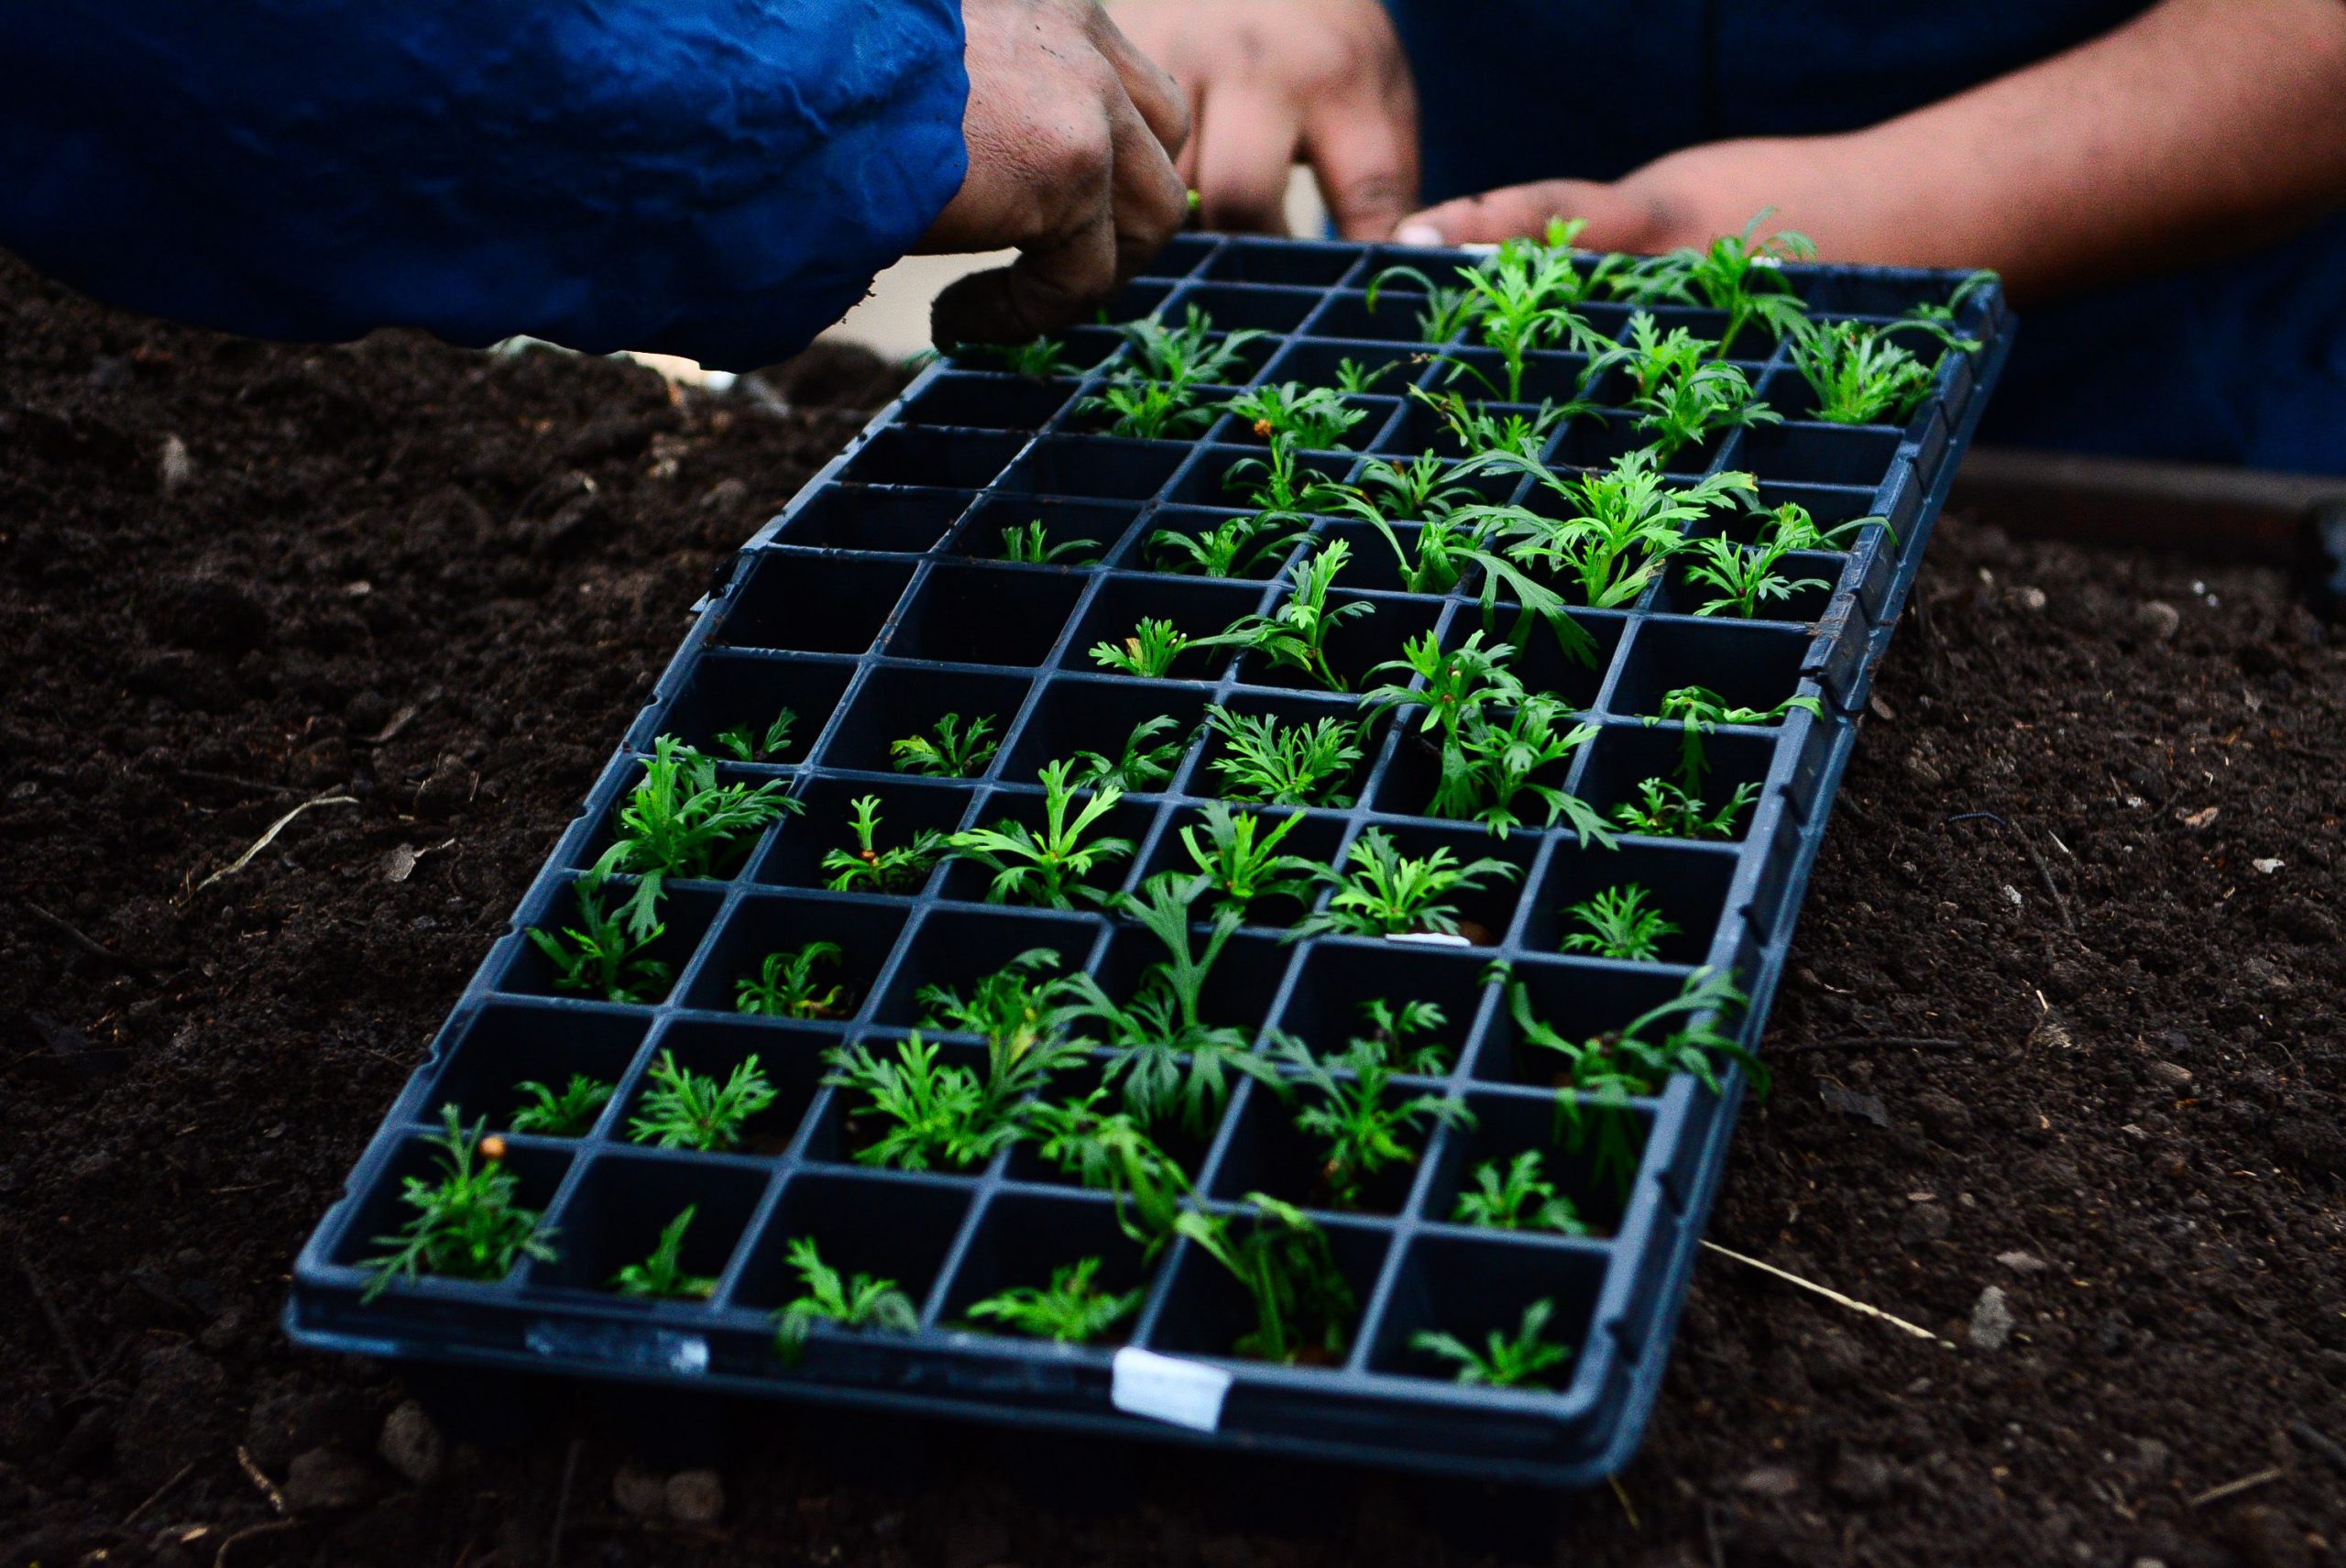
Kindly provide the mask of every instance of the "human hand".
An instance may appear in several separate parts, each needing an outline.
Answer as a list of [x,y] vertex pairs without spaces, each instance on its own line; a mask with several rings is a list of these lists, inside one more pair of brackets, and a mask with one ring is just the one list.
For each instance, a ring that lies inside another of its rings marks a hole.
[[1115,12],[1130,38],[1180,83],[1195,115],[1196,134],[1178,162],[1182,174],[1200,193],[1200,216],[1207,228],[1285,234],[1283,209],[1290,168],[1299,159],[1312,166],[1339,233],[1351,239],[1383,239],[1419,199],[1418,114],[1413,77],[1389,18],[1378,0],[1124,0]]
[[963,120],[970,166],[963,185],[915,248],[927,253],[979,251],[1014,246],[1022,252],[1013,264],[961,278],[940,293],[932,309],[932,334],[940,347],[964,342],[1025,340],[1081,318],[1159,250],[1187,220],[1188,191],[1172,160],[1189,137],[1189,110],[1174,82],[1134,48],[1093,0],[962,0],[970,89]]

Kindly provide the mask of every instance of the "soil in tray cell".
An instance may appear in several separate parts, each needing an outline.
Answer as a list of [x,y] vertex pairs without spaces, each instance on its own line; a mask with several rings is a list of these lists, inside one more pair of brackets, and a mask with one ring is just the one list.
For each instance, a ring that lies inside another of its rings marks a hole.
[[785,545],[881,553],[922,554],[935,547],[976,499],[970,489],[900,488],[848,484],[821,488],[784,523],[775,538]]
[[[742,1267],[731,1304],[754,1310],[775,1310],[805,1293],[800,1273],[789,1263],[792,1242],[812,1239],[823,1263],[850,1278],[859,1274],[893,1285],[918,1309],[935,1283],[968,1210],[970,1194],[965,1184],[868,1175],[842,1170],[801,1170],[791,1177]],[[817,1335],[846,1334],[853,1331],[824,1329]]]
[[[610,1128],[613,1142],[652,1149],[678,1149],[710,1155],[781,1156],[791,1148],[821,1093],[826,1055],[845,1036],[839,1027],[764,1020],[690,1019],[675,1022],[663,1034]],[[725,1109],[714,1116],[680,1113],[678,1104],[720,1100]]]
[[1047,657],[1082,592],[1085,579],[1072,570],[1017,572],[971,565],[940,564],[933,566],[882,649],[891,658],[1017,667],[1036,666]]
[[1902,440],[1897,431],[1868,426],[1841,426],[1815,423],[1788,423],[1754,429],[1747,433],[1737,465],[1754,473],[1764,483],[1773,482],[1853,487],[1875,487],[1885,478]]
[[785,768],[805,761],[839,701],[856,665],[850,662],[710,653],[699,662],[680,691],[665,704],[652,733],[673,735],[709,755],[747,765]]
[[1379,1372],[1455,1383],[1463,1364],[1423,1348],[1418,1335],[1445,1333],[1474,1352],[1488,1354],[1491,1333],[1517,1342],[1526,1326],[1525,1310],[1544,1301],[1547,1308],[1535,1317],[1537,1341],[1562,1353],[1533,1356],[1540,1365],[1514,1386],[1529,1392],[1557,1392],[1570,1387],[1591,1327],[1608,1262],[1602,1249],[1543,1242],[1518,1236],[1496,1240],[1421,1233],[1410,1243],[1370,1354],[1370,1367]]
[[1157,494],[1189,451],[1186,442],[1131,440],[1084,435],[1048,435],[1039,438],[994,487],[1001,494],[1053,496],[1073,499],[1142,500]]
[[[492,1130],[524,1130],[542,1136],[583,1136],[596,1126],[643,1041],[648,1015],[640,1012],[556,1006],[511,1001],[493,1001],[482,1007],[464,1026],[423,1102],[428,1114],[436,1115],[442,1104],[455,1104],[466,1125],[484,1119]],[[524,1086],[542,1085],[543,1096]]]
[[1726,900],[1739,861],[1735,851],[1725,846],[1651,842],[1621,844],[1614,849],[1559,841],[1529,901],[1519,941],[1526,949],[1628,962],[1692,965],[1703,962],[1727,912]]
[[758,553],[745,579],[733,589],[713,641],[741,648],[861,654],[876,641],[911,581],[914,564],[810,554],[780,549]]
[[1244,330],[1274,334],[1290,333],[1300,325],[1323,297],[1320,288],[1204,282],[1193,283],[1182,291],[1165,315],[1168,320],[1181,321],[1192,306],[1203,312],[1216,328],[1227,332]]
[[1366,291],[1343,291],[1332,293],[1303,324],[1303,334],[1312,338],[1378,342],[1392,347],[1440,346],[1423,344],[1421,319],[1426,308],[1426,297],[1412,287],[1398,287],[1377,291],[1373,306]]
[[[1299,1117],[1339,1109],[1324,1089],[1286,1068],[1278,1093],[1266,1084],[1252,1085],[1224,1140],[1209,1196],[1233,1203],[1256,1190],[1310,1210],[1376,1215],[1398,1214],[1418,1178],[1420,1161],[1440,1123],[1432,1110],[1408,1108],[1424,1097],[1442,1098],[1442,1085],[1427,1080],[1398,1079],[1385,1082],[1376,1102],[1395,1116],[1388,1128],[1403,1157],[1380,1158],[1373,1170],[1356,1163],[1356,1157],[1299,1124]],[[1360,1093],[1354,1073],[1339,1061],[1326,1063],[1341,1093]]]
[[[1153,1349],[1169,1354],[1262,1359],[1265,1348],[1257,1336],[1263,1332],[1251,1298],[1224,1266],[1192,1243],[1178,1251],[1176,1274],[1148,1344]],[[1287,1358],[1288,1365],[1323,1368],[1341,1365],[1352,1347],[1390,1241],[1390,1230],[1371,1221],[1322,1217],[1321,1223],[1343,1298],[1330,1302],[1328,1313],[1303,1323],[1287,1325],[1293,1343]],[[1244,1240],[1258,1223],[1253,1209],[1239,1205],[1216,1205],[1216,1213],[1226,1217],[1234,1239]],[[1241,1340],[1255,1341],[1243,1350]]]
[[[1610,470],[1626,455],[1657,448],[1657,433],[1640,426],[1634,414],[1610,413],[1573,419],[1551,446],[1548,457],[1552,466]],[[1716,430],[1701,441],[1686,443],[1661,458],[1661,471],[1678,480],[1704,474],[1713,468],[1734,432]]]
[[[751,875],[759,883],[908,898],[928,886],[936,867],[944,861],[943,839],[959,827],[977,792],[960,784],[904,778],[891,783],[828,777],[809,787],[804,796],[806,810],[778,834]],[[857,803],[868,799],[876,803],[869,808],[872,829],[868,846],[859,826],[868,818]]]
[[[630,941],[610,975],[596,963],[565,966],[548,954],[533,937],[519,941],[496,983],[507,994],[575,997],[619,1005],[647,1006],[664,1000],[690,960],[715,916],[720,899],[706,890],[669,886],[659,896],[657,936],[641,945]],[[586,929],[591,923],[580,904],[576,877],[556,885],[530,928],[544,933],[575,959],[583,948],[572,932]],[[618,916],[636,885],[631,878],[611,878],[601,888],[597,909],[606,920]]]
[[[559,1235],[559,1257],[530,1266],[531,1284],[608,1293],[689,1310],[709,1300],[740,1244],[771,1178],[764,1170],[667,1154],[610,1151],[595,1158],[551,1221]],[[681,1223],[674,1278],[642,1272],[672,1227]],[[623,1273],[634,1269],[632,1288]]]
[[941,1321],[963,1331],[1012,1337],[1036,1338],[1039,1331],[1029,1320],[972,1314],[971,1308],[1009,1292],[1047,1291],[1063,1277],[1083,1280],[1096,1296],[1094,1331],[1073,1342],[1109,1348],[1126,1342],[1134,1327],[1155,1265],[1119,1224],[1115,1201],[1106,1195],[1004,1193],[989,1205],[944,1299]]
[[1256,241],[1241,238],[1232,240],[1206,267],[1202,276],[1212,281],[1283,285],[1319,289],[1342,282],[1365,253],[1357,247],[1341,245],[1311,245],[1283,241]]
[[685,1001],[687,1006],[707,1011],[736,1011],[803,1022],[842,1022],[858,1014],[902,935],[905,917],[901,907],[797,895],[742,898],[729,909]]
[[882,664],[870,672],[821,756],[824,769],[943,779],[977,779],[993,771],[999,751],[1027,696],[1031,679],[1024,674],[904,668]]
[[1106,926],[1100,916],[1006,908],[978,911],[935,908],[924,917],[891,981],[870,1013],[875,1023],[890,1026],[976,1033],[966,1014],[987,1007],[987,994],[1007,998],[1012,1008],[1057,978],[1083,968]]
[[1084,503],[1024,496],[995,496],[977,507],[952,538],[950,554],[999,565],[1065,567],[1097,565],[1117,554],[1140,513],[1133,503]]
[[1575,1114],[1560,1115],[1557,1098],[1544,1091],[1483,1091],[1467,1095],[1472,1120],[1449,1130],[1431,1158],[1431,1171],[1424,1195],[1423,1219],[1482,1231],[1549,1236],[1610,1236],[1618,1226],[1650,1131],[1653,1113],[1642,1103],[1617,1108],[1578,1102]]
[[1109,783],[1129,794],[1159,793],[1168,789],[1204,722],[1205,696],[1200,689],[1174,684],[1062,674],[1053,677],[1017,735],[1002,772],[1003,778],[1021,783],[1035,780],[1044,767],[1058,760],[1073,763],[1073,780],[1083,788]]

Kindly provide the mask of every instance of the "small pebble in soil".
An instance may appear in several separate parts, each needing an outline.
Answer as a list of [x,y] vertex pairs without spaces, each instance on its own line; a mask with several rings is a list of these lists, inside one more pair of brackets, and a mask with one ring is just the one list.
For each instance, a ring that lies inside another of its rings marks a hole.
[[1997,1261],[2004,1266],[2017,1273],[2034,1274],[2045,1272],[2049,1266],[2044,1260],[2026,1251],[2014,1250],[1997,1254]]
[[356,1507],[367,1500],[375,1491],[375,1475],[362,1460],[337,1449],[318,1447],[296,1456],[291,1464],[281,1488],[288,1508],[295,1514],[337,1510]]
[[612,1484],[613,1501],[622,1512],[638,1519],[649,1519],[658,1516],[664,1505],[664,1481],[661,1476],[630,1464],[623,1464],[615,1474]]
[[1799,1491],[1802,1484],[1798,1472],[1784,1465],[1765,1465],[1749,1470],[1737,1483],[1738,1489],[1749,1495],[1776,1499],[1789,1498]]
[[1973,1310],[1969,1321],[1968,1342],[1973,1348],[1991,1352],[2002,1349],[2008,1342],[2014,1327],[2014,1320],[2004,1292],[2000,1287],[1989,1286],[1981,1293]]
[[439,1475],[444,1462],[444,1443],[439,1429],[421,1405],[411,1399],[398,1406],[385,1420],[378,1443],[378,1452],[390,1467],[416,1486],[428,1485]]
[[663,1492],[669,1515],[681,1523],[704,1526],[714,1525],[722,1519],[725,1508],[725,1490],[720,1477],[713,1471],[702,1469],[679,1472],[668,1479]]

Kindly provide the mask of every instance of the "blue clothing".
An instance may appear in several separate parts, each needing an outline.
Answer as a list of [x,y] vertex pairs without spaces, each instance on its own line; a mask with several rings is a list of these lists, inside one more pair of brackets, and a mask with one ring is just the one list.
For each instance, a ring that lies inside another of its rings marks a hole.
[[[1483,0],[1464,27],[1455,0],[1386,0],[1419,77],[1428,202],[1545,178],[1614,179],[1670,150],[1724,137],[1834,133],[1875,123],[2012,71],[2108,30],[2146,8],[2143,0],[2034,0],[1969,5],[1941,0]],[[2321,473],[2346,473],[2346,212],[2246,256],[2029,310],[1983,433],[1987,439],[2077,451]]]
[[968,90],[959,4],[949,0],[257,0],[228,8],[178,0],[0,0],[0,243],[73,286],[121,304],[251,334],[330,340],[406,323],[470,345],[526,333],[585,350],[664,349],[725,367],[751,367],[793,353],[861,299],[873,274],[908,249],[959,189],[967,165],[960,122]]

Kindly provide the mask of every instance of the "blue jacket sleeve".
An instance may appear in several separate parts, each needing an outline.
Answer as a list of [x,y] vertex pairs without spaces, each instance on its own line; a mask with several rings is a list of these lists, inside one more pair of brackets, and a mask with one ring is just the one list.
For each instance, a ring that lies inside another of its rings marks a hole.
[[112,302],[253,335],[334,340],[400,323],[473,345],[526,333],[586,351],[652,348],[743,368],[793,353],[861,299],[873,274],[908,249],[955,193],[966,170],[960,120],[968,91],[959,6],[954,0],[257,0],[228,8],[178,0],[0,0],[0,243],[67,282]]

